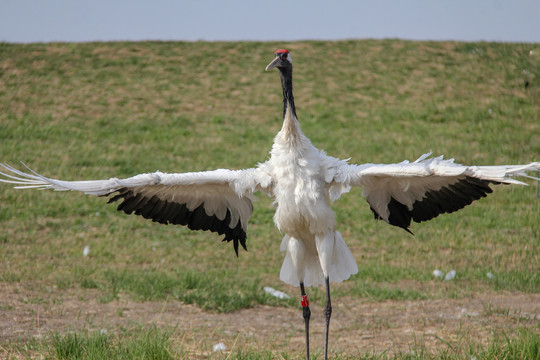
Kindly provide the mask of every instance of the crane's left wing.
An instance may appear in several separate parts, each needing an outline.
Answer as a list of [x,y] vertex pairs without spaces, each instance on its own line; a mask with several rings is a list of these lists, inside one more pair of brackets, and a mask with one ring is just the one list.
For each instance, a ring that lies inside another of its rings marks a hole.
[[224,235],[224,241],[233,241],[235,251],[238,255],[239,243],[246,249],[246,233],[249,219],[253,210],[252,202],[253,198],[252,193],[257,190],[263,190],[264,184],[268,182],[263,172],[257,168],[242,170],[233,170],[221,169],[213,171],[170,174],[160,172],[141,174],[125,179],[112,178],[107,180],[67,181],[47,178],[28,169],[31,173],[26,173],[8,165],[0,164],[0,168],[6,169],[6,173],[0,172],[4,179],[0,178],[0,182],[15,184],[17,188],[53,189],[59,191],[71,190],[98,196],[111,196],[109,203],[122,200],[117,209],[129,214],[135,213],[153,221],[165,224],[177,224],[184,225],[193,230],[207,230]]
[[353,165],[348,164],[344,161],[334,160],[332,166],[328,167],[326,177],[337,185],[344,187],[346,192],[351,186],[363,186],[363,193],[376,219],[382,219],[392,225],[400,227],[410,232],[409,228],[411,221],[420,222],[429,220],[443,213],[450,213],[458,210],[485,196],[492,191],[490,184],[526,184],[513,177],[537,178],[528,175],[527,171],[540,170],[539,162],[523,165],[483,166],[467,166],[455,163],[453,159],[446,160],[442,157],[430,158],[429,152],[412,163],[406,161],[395,164],[375,164]]

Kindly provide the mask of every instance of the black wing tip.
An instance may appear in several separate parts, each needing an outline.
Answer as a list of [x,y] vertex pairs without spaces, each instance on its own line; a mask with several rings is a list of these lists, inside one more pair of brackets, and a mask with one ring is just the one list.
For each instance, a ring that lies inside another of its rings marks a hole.
[[230,227],[231,219],[231,213],[228,209],[225,218],[220,220],[216,215],[207,215],[203,204],[192,210],[188,209],[187,205],[159,199],[156,195],[149,197],[145,197],[126,188],[122,188],[113,196],[107,202],[112,203],[122,199],[122,202],[118,205],[117,210],[129,214],[134,213],[152,221],[162,224],[182,225],[187,227],[192,230],[202,230],[215,232],[221,235],[225,234],[223,241],[230,242],[232,239],[234,249],[237,256],[239,255],[239,244],[247,251],[247,247],[246,242],[247,236],[245,231],[242,227],[240,219],[234,228]]
[[437,191],[427,192],[421,201],[416,201],[413,205],[413,210],[411,214],[415,222],[419,222],[431,220],[441,214],[448,213],[452,213],[457,211],[484,197],[493,192],[490,186],[492,184],[496,185],[501,183],[495,181],[485,180],[468,176],[455,183],[447,186]]
[[[401,228],[410,234],[414,236],[414,233],[410,230],[411,218],[410,212],[407,207],[399,202],[392,197],[388,205],[390,213],[387,223],[394,226]],[[382,218],[373,207],[370,206],[370,208],[373,213],[375,220],[382,220]]]
[[[454,183],[437,190],[426,192],[422,200],[414,202],[412,210],[392,197],[387,205],[389,213],[387,222],[391,225],[399,227],[413,235],[409,228],[412,220],[419,223],[433,219],[441,214],[454,212],[461,209],[475,201],[484,197],[493,192],[490,186],[492,184],[496,185],[501,183],[500,182],[475,178],[470,176],[467,176],[462,179]],[[383,219],[372,206],[370,206],[376,220]]]
[[415,236],[413,232],[408,228],[410,227],[402,227],[402,229],[403,229],[409,233],[410,235]]
[[[239,257],[239,245],[241,245],[244,250],[248,251],[246,243],[247,236],[244,230],[242,229],[241,229],[239,234],[235,234],[231,236],[231,234],[230,233],[225,235],[225,236],[222,240],[222,242],[228,242],[233,241],[233,246],[236,256]],[[233,230],[236,230],[240,225],[240,221],[237,227]]]

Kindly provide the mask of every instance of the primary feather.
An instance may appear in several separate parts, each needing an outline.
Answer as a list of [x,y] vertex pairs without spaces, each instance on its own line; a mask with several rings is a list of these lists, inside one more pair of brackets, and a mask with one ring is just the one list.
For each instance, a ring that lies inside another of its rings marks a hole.
[[246,248],[246,235],[249,219],[253,211],[252,200],[254,191],[263,189],[263,185],[268,183],[267,175],[258,169],[236,170],[219,169],[214,171],[173,174],[158,172],[137,175],[126,179],[113,178],[105,180],[66,181],[47,178],[32,171],[26,173],[5,164],[0,164],[4,169],[12,174],[0,173],[8,179],[0,179],[0,181],[18,184],[17,188],[29,188],[78,191],[89,195],[104,196],[116,194],[110,198],[109,203],[122,200],[117,209],[129,214],[133,213],[163,224],[182,224],[193,230],[209,230],[225,236],[224,241],[232,241],[237,254],[239,244]]

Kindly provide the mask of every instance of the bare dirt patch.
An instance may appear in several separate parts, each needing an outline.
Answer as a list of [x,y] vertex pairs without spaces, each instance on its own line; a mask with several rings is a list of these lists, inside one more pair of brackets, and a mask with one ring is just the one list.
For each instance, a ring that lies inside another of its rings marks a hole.
[[[117,300],[104,303],[100,301],[101,294],[95,290],[63,291],[51,290],[46,295],[16,286],[3,284],[0,287],[0,343],[46,338],[53,332],[89,330],[114,332],[122,329],[148,325],[171,329],[176,328],[172,337],[174,344],[189,352],[192,357],[206,357],[211,354],[213,344],[223,342],[229,350],[241,348],[302,353],[304,345],[303,321],[299,309],[262,306],[226,314],[207,312],[193,305],[187,305],[177,301],[148,302],[137,302],[124,295]],[[539,331],[540,311],[540,294],[483,294],[464,299],[445,299],[414,301],[393,301],[375,302],[354,298],[336,298],[333,302],[333,316],[331,322],[331,350],[337,352],[351,353],[408,351],[416,345],[423,345],[426,351],[435,351],[453,344],[474,343],[488,344],[496,333],[503,331],[509,332],[521,327],[528,327]],[[322,307],[312,304],[311,342],[314,350],[322,349],[324,333]]]

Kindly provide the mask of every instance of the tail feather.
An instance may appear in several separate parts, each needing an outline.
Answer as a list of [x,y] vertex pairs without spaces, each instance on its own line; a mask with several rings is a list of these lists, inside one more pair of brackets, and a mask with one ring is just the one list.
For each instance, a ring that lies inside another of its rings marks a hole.
[[346,244],[340,233],[337,230],[335,233],[335,242],[331,266],[329,275],[331,282],[341,282],[350,278],[350,276],[358,273],[358,268],[355,260],[350,250]]
[[[303,279],[304,285],[308,287],[312,286],[325,285],[325,280],[321,265],[317,254],[308,252],[303,253],[304,258],[298,262],[304,268],[299,271],[295,268],[290,252],[287,249],[287,244],[290,239],[287,234],[283,239],[280,249],[282,252],[286,252],[284,261],[281,268],[280,275],[280,279],[284,282],[293,286],[299,286],[300,280],[298,274],[303,274]],[[351,275],[358,273],[358,268],[353,256],[340,233],[336,231],[334,238],[334,244],[331,263],[329,269],[329,277],[331,282],[341,282],[350,278]]]

